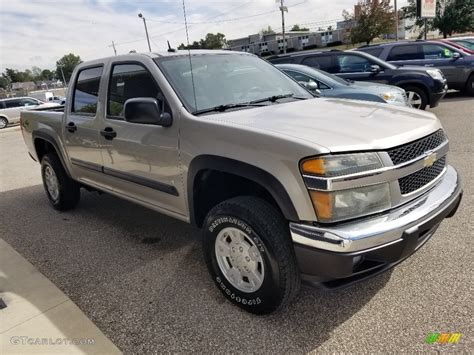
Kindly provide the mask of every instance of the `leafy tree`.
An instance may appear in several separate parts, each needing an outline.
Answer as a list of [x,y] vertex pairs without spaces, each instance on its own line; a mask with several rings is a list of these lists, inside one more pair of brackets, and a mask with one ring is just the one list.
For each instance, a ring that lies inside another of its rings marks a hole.
[[226,39],[224,34],[220,33],[212,34],[214,33],[208,33],[205,38],[200,40],[199,42],[195,41],[188,46],[181,43],[178,47],[179,50],[186,49],[221,49],[225,47],[227,43]]
[[407,30],[411,30],[416,29],[420,30],[419,39],[423,36],[425,31],[437,30],[446,38],[454,33],[458,33],[474,31],[474,0],[437,0],[437,4],[436,17],[432,19],[427,19],[426,24],[426,30],[424,24],[424,19],[420,18],[417,18],[416,4],[416,0],[408,0],[408,6],[401,8],[403,18],[415,19],[415,24],[406,27]]
[[297,24],[293,25],[293,26],[290,31],[309,31],[309,28],[303,27],[301,27]]
[[41,71],[41,80],[53,80],[55,77],[55,71],[49,70],[50,69],[45,69]]
[[263,28],[261,31],[261,33],[265,35],[270,34],[274,34],[275,32],[272,28],[272,27],[268,25],[267,28]]
[[353,44],[363,42],[369,44],[376,38],[382,35],[390,32],[394,30],[394,18],[392,8],[390,4],[390,0],[368,0],[364,1],[360,0],[357,6],[358,6],[360,10],[356,16],[344,10],[343,15],[344,19],[354,24],[350,32],[350,39]]
[[9,77],[4,73],[2,73],[2,75],[0,77],[0,88],[7,89],[9,89],[11,84],[11,81]]
[[72,53],[65,55],[60,59],[56,62],[56,76],[59,80],[63,80],[62,76],[61,69],[64,74],[65,80],[68,82],[70,79],[73,71],[76,66],[82,62],[80,56],[77,56]]
[[329,26],[328,26],[327,30],[330,31],[334,30],[333,29],[331,25]]

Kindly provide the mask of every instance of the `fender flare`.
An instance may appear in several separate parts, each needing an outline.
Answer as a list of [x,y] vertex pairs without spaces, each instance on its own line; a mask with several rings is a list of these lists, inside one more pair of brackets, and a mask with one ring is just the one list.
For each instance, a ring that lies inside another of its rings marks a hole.
[[214,170],[239,176],[252,181],[258,184],[268,191],[275,201],[286,219],[290,221],[298,221],[299,218],[293,203],[284,187],[278,179],[268,172],[256,166],[226,157],[211,155],[201,155],[194,158],[189,165],[187,183],[187,194],[191,223],[197,226],[196,215],[194,208],[194,185],[195,179],[199,172],[205,170]]
[[[72,176],[67,165],[61,150],[55,139],[50,135],[47,133],[39,131],[34,131],[32,134],[33,145],[36,151],[36,145],[35,143],[36,139],[41,139],[46,141],[51,144],[54,148],[64,168],[68,175],[72,178]],[[37,158],[38,156],[38,160],[41,164],[41,161],[39,161],[38,153],[36,152]]]

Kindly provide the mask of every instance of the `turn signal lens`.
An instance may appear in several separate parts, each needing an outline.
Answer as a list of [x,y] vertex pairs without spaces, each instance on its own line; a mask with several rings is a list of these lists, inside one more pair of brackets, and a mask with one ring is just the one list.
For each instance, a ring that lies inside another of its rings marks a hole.
[[333,210],[332,194],[328,192],[324,192],[311,190],[310,193],[311,198],[318,217],[319,219],[324,220],[332,220]]
[[324,159],[320,158],[319,158],[311,160],[307,160],[302,163],[302,169],[303,173],[306,173],[318,175],[324,175],[325,171]]

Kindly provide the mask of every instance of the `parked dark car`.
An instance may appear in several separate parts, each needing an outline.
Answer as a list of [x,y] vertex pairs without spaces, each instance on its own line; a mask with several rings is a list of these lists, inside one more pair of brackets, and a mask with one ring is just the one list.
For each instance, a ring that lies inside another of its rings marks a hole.
[[408,103],[406,94],[404,90],[398,87],[377,83],[352,81],[343,79],[334,75],[308,66],[296,64],[277,64],[276,67],[283,71],[309,90],[317,93],[323,97],[369,101],[389,104],[398,106],[411,107]]
[[444,96],[447,90],[447,84],[445,78],[440,70],[432,68],[426,68],[418,66],[402,67],[395,66],[367,53],[355,51],[347,51],[331,50],[329,51],[307,51],[280,55],[269,58],[269,61],[274,64],[281,64],[286,63],[301,64],[320,69],[343,78],[358,81],[367,81],[398,86],[402,88],[406,91],[409,101],[412,107],[420,109],[425,109],[427,105],[435,107]]
[[362,51],[376,56],[397,66],[414,65],[437,68],[441,70],[446,78],[449,89],[461,90],[466,92],[471,95],[474,95],[474,56],[470,55],[462,50],[446,43],[434,41],[407,41],[403,42],[398,42],[368,46],[359,48],[358,51]]

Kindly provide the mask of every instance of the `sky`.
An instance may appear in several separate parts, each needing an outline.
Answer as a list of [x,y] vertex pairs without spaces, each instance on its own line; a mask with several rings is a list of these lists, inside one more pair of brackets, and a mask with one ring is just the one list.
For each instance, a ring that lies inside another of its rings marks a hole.
[[[65,54],[72,53],[79,55],[83,61],[113,55],[112,40],[116,43],[117,54],[123,54],[133,50],[140,52],[148,51],[143,22],[137,15],[141,12],[146,19],[151,42],[152,51],[162,51],[167,49],[167,39],[174,48],[181,43],[186,43],[182,0],[0,0],[0,72],[7,68],[14,68],[20,70],[37,66],[43,69],[54,69],[56,61]],[[220,32],[225,34],[227,39],[243,37],[257,32],[269,25],[276,31],[281,30],[281,16],[278,9],[279,4],[272,0],[185,0],[190,42],[201,39],[208,33]],[[335,24],[336,20],[342,19],[343,9],[351,10],[356,0],[284,0],[289,11],[286,15],[286,25],[288,30],[293,24],[302,24],[313,29]],[[399,0],[399,8],[407,2]]]

